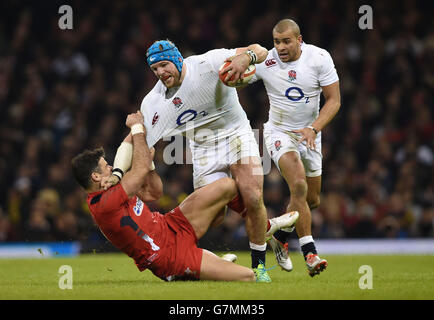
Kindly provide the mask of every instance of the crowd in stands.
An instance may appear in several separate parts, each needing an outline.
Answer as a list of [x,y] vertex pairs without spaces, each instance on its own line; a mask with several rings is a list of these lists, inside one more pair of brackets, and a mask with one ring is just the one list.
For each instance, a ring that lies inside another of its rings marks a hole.
[[[323,168],[321,206],[312,212],[314,238],[391,238],[434,237],[434,172],[433,168],[434,148],[434,20],[422,1],[373,2],[373,29],[363,30],[358,26],[360,1],[264,1],[261,6],[252,6],[249,1],[176,1],[162,0],[155,2],[133,0],[108,2],[75,0],[69,3],[73,11],[73,30],[60,30],[58,4],[3,1],[0,6],[0,241],[79,241],[97,243],[105,240],[94,225],[86,206],[86,196],[71,176],[70,163],[72,157],[86,148],[104,147],[108,162],[113,161],[116,150],[126,133],[125,120],[127,114],[138,110],[142,99],[157,81],[146,63],[145,51],[155,40],[167,38],[175,42],[184,57],[217,48],[234,48],[257,42],[270,50],[273,46],[271,30],[276,22],[283,18],[292,18],[299,24],[304,41],[326,49],[331,53],[340,78],[341,110],[322,133]],[[171,141],[161,141],[156,146],[156,167],[164,182],[164,197],[150,204],[151,209],[164,213],[173,208],[192,191],[192,166],[188,164],[166,164],[163,160],[164,147]],[[268,99],[262,83],[258,81],[238,93],[253,128],[262,132],[262,126],[268,117]],[[264,201],[270,217],[283,214],[290,197],[288,187],[273,164],[264,178]],[[225,222],[209,234],[222,243],[229,244],[240,238],[247,244],[243,221],[236,213],[228,212]],[[267,153],[259,135],[261,154]]]

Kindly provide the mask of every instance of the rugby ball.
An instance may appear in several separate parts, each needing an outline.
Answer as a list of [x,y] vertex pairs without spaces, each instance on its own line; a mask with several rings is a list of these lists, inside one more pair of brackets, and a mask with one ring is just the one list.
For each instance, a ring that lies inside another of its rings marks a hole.
[[[233,76],[228,79],[225,83],[225,79],[227,75],[227,72],[223,73],[219,72],[219,77],[222,82],[227,86],[232,87],[240,87],[246,85],[253,77],[256,71],[256,69],[255,65],[249,65],[242,76],[241,79],[236,82],[233,81]],[[231,64],[231,62],[226,62],[220,67],[219,71],[220,71]]]

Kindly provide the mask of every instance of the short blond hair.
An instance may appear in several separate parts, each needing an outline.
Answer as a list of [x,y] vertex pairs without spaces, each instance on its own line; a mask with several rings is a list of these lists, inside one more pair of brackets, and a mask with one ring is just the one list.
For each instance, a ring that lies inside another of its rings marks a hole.
[[288,30],[291,30],[296,37],[300,36],[300,29],[298,25],[294,20],[290,19],[284,19],[282,20],[281,20],[274,26],[273,31],[274,32],[278,33],[282,33]]

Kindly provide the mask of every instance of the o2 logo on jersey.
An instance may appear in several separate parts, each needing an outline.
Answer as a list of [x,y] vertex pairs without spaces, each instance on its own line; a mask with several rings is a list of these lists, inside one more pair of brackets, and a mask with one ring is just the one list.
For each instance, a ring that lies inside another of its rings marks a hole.
[[185,111],[179,115],[176,121],[178,126],[180,126],[186,123],[195,119],[197,115],[197,111],[191,109]]
[[144,205],[143,201],[141,200],[137,197],[136,204],[133,208],[133,210],[136,216],[140,216],[142,213]]
[[[304,97],[304,93],[303,92],[300,88],[296,87],[291,87],[286,90],[285,95],[289,100],[294,101],[299,101]],[[296,91],[298,94],[298,96],[293,96],[289,95],[294,91]]]
[[203,117],[207,116],[209,114],[206,110],[198,112],[194,110],[190,109],[185,111],[179,115],[176,121],[178,126],[184,125],[185,124],[190,121],[193,121],[197,116],[199,114]]

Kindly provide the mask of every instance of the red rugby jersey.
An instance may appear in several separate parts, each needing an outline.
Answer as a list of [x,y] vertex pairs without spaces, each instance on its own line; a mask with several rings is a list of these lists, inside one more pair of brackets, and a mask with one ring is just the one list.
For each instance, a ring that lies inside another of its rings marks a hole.
[[140,271],[144,270],[158,257],[162,254],[162,248],[165,248],[168,229],[164,216],[157,212],[151,212],[144,202],[136,196],[129,199],[121,184],[118,184],[105,191],[103,190],[88,194],[87,201],[90,211],[96,223],[101,231],[110,242],[117,248],[133,258]]

